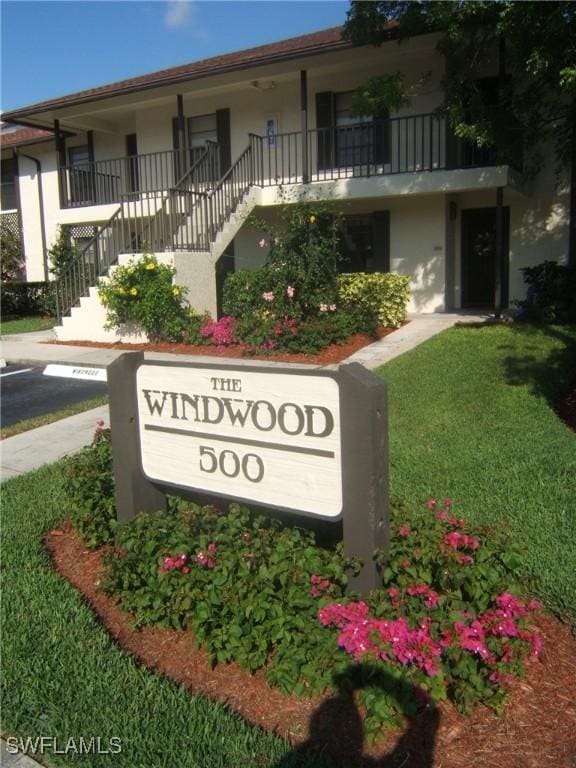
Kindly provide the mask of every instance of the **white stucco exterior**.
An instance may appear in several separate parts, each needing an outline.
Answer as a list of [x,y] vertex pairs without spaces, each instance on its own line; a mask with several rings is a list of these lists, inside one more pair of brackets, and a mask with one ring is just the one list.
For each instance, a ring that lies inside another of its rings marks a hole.
[[[496,189],[503,188],[503,205],[509,209],[509,303],[525,296],[521,268],[547,260],[566,260],[569,228],[569,178],[557,175],[551,150],[540,173],[531,182],[507,165],[480,167],[449,167],[446,126],[432,115],[442,101],[441,82],[445,63],[436,50],[436,35],[425,35],[400,46],[392,40],[379,49],[359,48],[282,58],[242,69],[220,70],[177,82],[50,109],[36,118],[46,128],[56,118],[67,139],[59,157],[69,159],[71,149],[90,145],[97,176],[126,185],[128,138],[136,141],[141,184],[146,174],[147,190],[157,189],[163,180],[162,163],[174,166],[170,183],[176,175],[173,124],[180,103],[185,119],[228,111],[231,164],[249,147],[250,135],[265,136],[267,121],[272,120],[279,134],[290,134],[293,138],[258,144],[266,153],[261,175],[243,199],[241,208],[222,224],[208,252],[192,253],[183,248],[173,254],[180,282],[189,285],[189,300],[201,311],[216,312],[215,264],[232,237],[235,269],[254,268],[266,258],[266,249],[258,248],[259,233],[243,222],[253,208],[259,216],[276,218],[278,206],[302,199],[327,201],[345,215],[389,213],[389,270],[410,276],[412,293],[409,309],[413,312],[439,312],[462,306],[462,211],[496,208]],[[372,75],[399,71],[407,85],[416,89],[410,105],[391,116],[387,157],[370,171],[345,169],[337,174],[320,169],[316,94],[350,92]],[[119,208],[118,200],[67,208],[60,198],[57,148],[54,141],[16,147],[21,222],[28,280],[44,280],[47,251],[57,239],[59,226],[103,225]],[[303,153],[302,72],[306,74],[309,178],[303,179]],[[125,199],[124,207],[137,220],[145,206],[137,194]],[[285,173],[288,161],[282,152],[294,146],[293,177],[278,178],[278,163]],[[148,208],[150,217],[162,207],[166,191],[162,186]],[[40,161],[43,205],[40,209],[36,163],[30,157]],[[181,216],[181,227],[192,227],[192,217]]]

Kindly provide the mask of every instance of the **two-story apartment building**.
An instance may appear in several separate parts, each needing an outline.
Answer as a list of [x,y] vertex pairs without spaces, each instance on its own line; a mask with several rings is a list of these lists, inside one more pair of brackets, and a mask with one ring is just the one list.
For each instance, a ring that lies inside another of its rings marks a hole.
[[[497,151],[480,150],[457,141],[436,111],[442,101],[441,81],[446,63],[436,49],[437,36],[427,33],[398,46],[390,26],[390,40],[380,48],[356,47],[342,40],[339,27],[177,67],[58,98],[5,113],[2,119],[52,134],[24,147],[2,147],[15,164],[28,279],[44,279],[47,251],[62,225],[68,227],[83,255],[60,282],[58,293],[61,313],[66,314],[121,254],[142,252],[145,245],[175,265],[179,282],[188,285],[190,302],[216,314],[220,276],[228,269],[252,268],[262,262],[267,250],[258,247],[259,234],[245,221],[252,210],[262,218],[277,216],[278,208],[299,199],[322,200],[344,214],[343,246],[348,269],[405,273],[411,277],[411,311],[436,312],[460,308],[497,309],[525,296],[520,268],[548,259],[564,261],[568,246],[568,184],[556,175],[552,155],[534,180],[523,176],[521,156],[503,159]],[[408,106],[391,115],[355,118],[351,106],[352,92],[371,75],[401,71],[408,86],[421,82]],[[77,307],[58,333],[61,338],[87,338]]]

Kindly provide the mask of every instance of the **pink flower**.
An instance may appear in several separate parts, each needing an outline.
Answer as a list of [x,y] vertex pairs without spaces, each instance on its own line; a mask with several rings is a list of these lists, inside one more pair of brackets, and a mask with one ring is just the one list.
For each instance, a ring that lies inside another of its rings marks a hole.
[[427,502],[427,505],[428,509],[432,510],[436,508],[437,507],[437,503],[434,499],[430,498]]
[[406,537],[410,534],[411,530],[410,526],[406,525],[404,525],[399,528],[398,535],[401,537]]
[[212,543],[210,543],[207,548],[208,553],[214,555],[212,554],[216,554],[217,548],[216,544]]
[[323,303],[321,304],[320,305],[320,312],[327,312],[328,310],[328,305]]
[[258,245],[260,248],[264,248],[268,245],[267,241],[263,238],[259,240]]
[[335,312],[337,308],[336,305],[337,304],[332,304],[329,306],[329,310],[332,312]]
[[447,498],[443,500],[443,505],[445,508],[449,508],[453,505],[453,501],[451,498]]
[[286,290],[287,296],[292,299],[295,293],[295,288],[291,286],[288,286]]
[[399,591],[396,587],[392,587],[388,589],[388,594],[391,599],[394,600],[399,597]]
[[274,293],[272,292],[265,292],[262,294],[262,298],[267,302],[272,302],[274,299]]
[[468,555],[460,554],[457,558],[457,560],[460,564],[465,565],[470,565],[474,563],[474,559],[472,556]]

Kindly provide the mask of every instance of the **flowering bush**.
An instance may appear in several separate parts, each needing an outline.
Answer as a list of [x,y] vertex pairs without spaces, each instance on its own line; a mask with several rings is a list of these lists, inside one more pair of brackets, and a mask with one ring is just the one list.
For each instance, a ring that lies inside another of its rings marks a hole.
[[186,332],[193,314],[189,308],[185,307],[183,301],[186,289],[172,283],[175,271],[172,267],[159,263],[153,254],[145,254],[140,258],[131,260],[125,265],[117,267],[107,280],[100,281],[98,288],[100,300],[106,309],[107,317],[106,328],[117,328],[132,322],[143,331],[151,341],[167,340],[172,341],[179,341]]
[[[283,213],[284,219],[282,227],[259,241],[258,246],[270,248],[267,263],[258,270],[245,270],[228,276],[224,288],[224,311],[239,318],[246,318],[255,314],[261,317],[290,318],[299,320],[314,316],[332,306],[335,312],[338,300],[337,287],[340,218],[325,207],[300,203],[286,207]],[[252,221],[260,227],[267,227],[265,223]]]
[[[415,713],[424,702],[449,698],[465,713],[478,701],[500,711],[510,679],[522,674],[525,660],[540,653],[541,639],[530,623],[538,602],[521,598],[516,578],[522,561],[504,533],[471,528],[454,513],[451,501],[430,501],[426,509],[415,512],[393,505],[391,552],[376,554],[382,572],[383,586],[362,600],[345,593],[347,571],[355,565],[344,558],[341,547],[318,547],[311,533],[253,513],[236,504],[224,513],[212,507],[181,507],[175,514],[144,514],[117,530],[116,551],[107,558],[107,590],[118,596],[124,609],[131,611],[139,622],[190,628],[216,663],[235,660],[251,672],[265,666],[268,682],[287,692],[312,695],[331,688],[336,676],[352,678],[368,715],[364,725],[371,736],[400,716]],[[379,670],[385,670],[389,679],[397,681],[397,687],[384,697],[377,684]]]

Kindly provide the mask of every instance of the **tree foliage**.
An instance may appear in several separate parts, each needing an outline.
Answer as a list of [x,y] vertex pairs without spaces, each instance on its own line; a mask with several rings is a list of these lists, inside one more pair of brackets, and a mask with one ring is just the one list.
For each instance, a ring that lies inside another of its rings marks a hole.
[[0,279],[3,281],[12,281],[21,279],[24,269],[24,258],[19,237],[12,230],[4,221],[0,226]]
[[[391,2],[378,0],[374,2],[352,1],[343,36],[357,44],[381,45],[395,35],[402,42],[416,35],[435,32],[439,34],[437,48],[446,58],[442,112],[446,115],[456,135],[480,146],[498,146],[506,150],[518,145],[520,130],[526,149],[535,149],[539,143],[553,140],[558,161],[563,166],[571,159],[576,121],[576,3],[570,2],[458,1],[446,2],[413,1]],[[483,87],[479,77],[487,72],[498,75],[500,60],[505,75],[499,81],[497,99]],[[371,98],[377,100],[378,88],[372,81]]]

